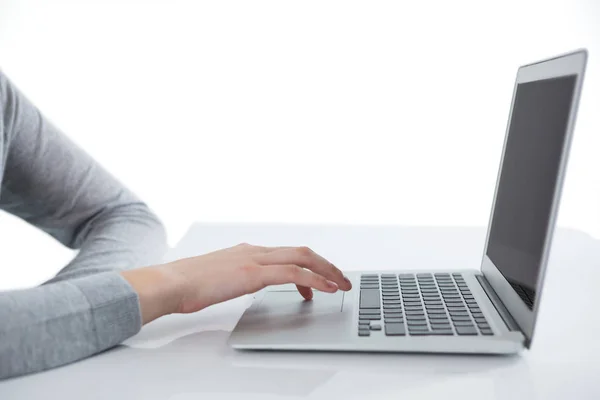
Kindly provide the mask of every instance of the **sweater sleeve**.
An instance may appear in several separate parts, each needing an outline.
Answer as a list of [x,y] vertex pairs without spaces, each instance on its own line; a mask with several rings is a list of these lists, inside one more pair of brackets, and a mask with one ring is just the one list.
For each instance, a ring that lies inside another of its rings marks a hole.
[[0,292],[0,379],[43,370],[79,360],[116,345],[138,332],[142,326],[138,296],[118,271],[160,262],[166,248],[166,235],[161,222],[147,206],[48,121],[39,111],[0,71],[0,170],[3,174],[0,190],[0,208],[41,229],[66,246],[80,250],[75,258],[52,279],[36,288]]

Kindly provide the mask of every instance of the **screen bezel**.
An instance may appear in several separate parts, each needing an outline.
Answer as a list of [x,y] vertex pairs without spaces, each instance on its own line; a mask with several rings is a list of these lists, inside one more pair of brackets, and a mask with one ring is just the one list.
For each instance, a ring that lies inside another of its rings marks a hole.
[[[535,324],[539,308],[546,268],[556,222],[556,218],[559,207],[564,178],[566,170],[582,85],[587,59],[587,51],[583,49],[532,64],[525,65],[519,68],[515,82],[500,163],[498,171],[496,184],[485,243],[481,268],[482,272],[502,302],[521,329],[526,339],[526,347],[530,346],[533,337]],[[533,310],[530,310],[487,255],[491,229],[499,183],[504,159],[517,88],[519,84],[528,82],[560,77],[567,75],[576,75],[576,81],[568,121],[566,134],[559,164],[557,183],[553,195],[550,212],[550,217],[542,252],[540,267],[536,288],[536,295]]]

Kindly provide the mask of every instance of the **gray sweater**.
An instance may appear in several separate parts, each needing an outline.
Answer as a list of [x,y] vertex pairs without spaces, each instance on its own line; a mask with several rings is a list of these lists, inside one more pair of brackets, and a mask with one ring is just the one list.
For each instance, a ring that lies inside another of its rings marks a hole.
[[[0,379],[43,370],[79,360],[116,345],[138,332],[141,327],[141,314],[137,295],[117,271],[159,262],[166,248],[165,232],[160,222],[147,206],[57,129],[40,113],[0,70],[0,208],[43,230],[64,245],[79,251],[76,257],[50,281],[34,288],[0,292]],[[10,268],[27,268],[27,265],[10,265]]]

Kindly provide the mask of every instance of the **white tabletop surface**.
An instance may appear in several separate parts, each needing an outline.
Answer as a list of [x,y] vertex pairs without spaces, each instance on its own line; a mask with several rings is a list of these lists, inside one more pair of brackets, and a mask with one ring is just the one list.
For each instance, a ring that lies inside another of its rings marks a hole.
[[[600,399],[600,312],[595,308],[600,274],[600,242],[581,232],[561,229],[556,234],[532,349],[515,356],[490,356],[329,353],[251,353],[235,351],[226,345],[227,337],[250,300],[249,296],[214,306],[192,315],[173,315],[153,322],[123,345],[83,361],[49,371],[6,381],[0,383],[0,399],[197,399],[262,399],[453,399]],[[399,227],[345,226],[223,225],[195,224],[169,255],[170,259],[201,254],[242,242],[266,245],[308,245],[343,269],[356,270],[399,268],[479,268],[486,231],[482,228]]]

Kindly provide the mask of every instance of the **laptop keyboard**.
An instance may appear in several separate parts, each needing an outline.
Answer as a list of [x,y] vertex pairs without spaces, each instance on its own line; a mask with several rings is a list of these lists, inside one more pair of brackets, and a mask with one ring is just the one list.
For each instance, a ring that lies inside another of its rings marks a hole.
[[369,337],[372,331],[383,330],[386,336],[426,336],[443,335],[447,336],[460,335],[493,335],[493,332],[465,281],[460,273],[423,273],[413,274],[406,273],[402,274],[361,274],[358,331],[358,336]]

